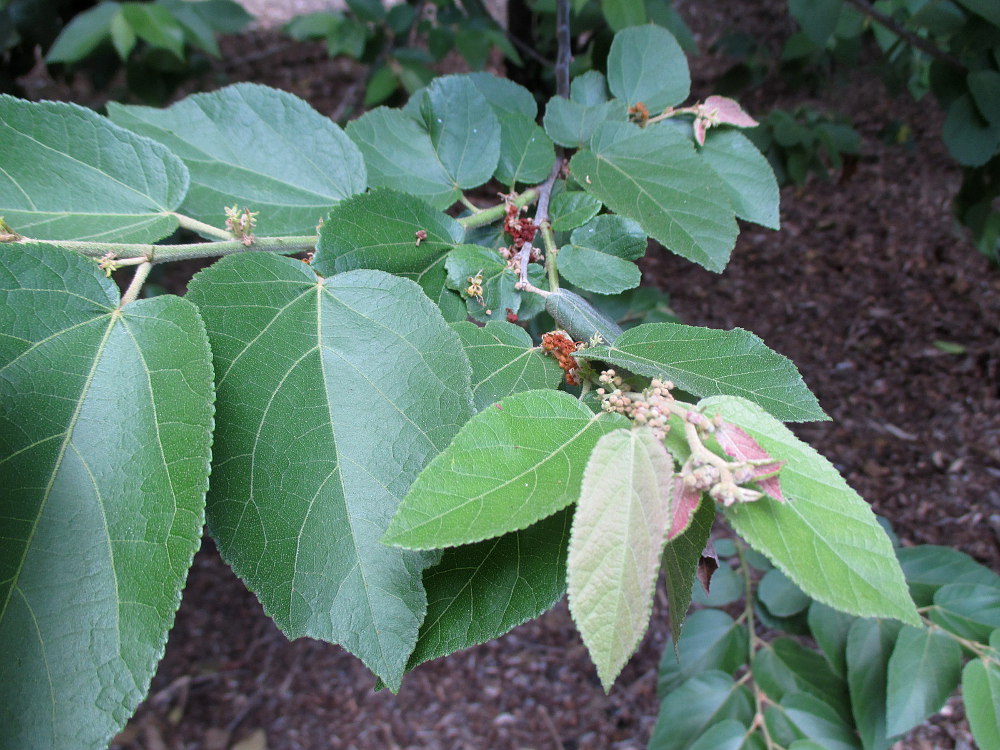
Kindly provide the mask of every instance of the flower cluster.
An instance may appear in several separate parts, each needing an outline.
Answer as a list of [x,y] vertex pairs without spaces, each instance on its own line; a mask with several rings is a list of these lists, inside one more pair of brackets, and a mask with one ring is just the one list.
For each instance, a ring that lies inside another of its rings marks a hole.
[[543,350],[551,354],[557,361],[559,365],[565,372],[565,380],[568,385],[579,385],[579,365],[573,354],[578,350],[578,344],[566,333],[562,331],[554,331],[543,335],[541,345]]
[[119,259],[113,251],[109,251],[103,255],[98,260],[98,267],[105,272],[106,276],[110,277],[114,271],[118,270],[121,266],[115,262]]
[[[508,267],[516,274],[520,275],[520,255],[518,250],[513,245],[510,247],[500,247],[499,253],[507,262]],[[529,257],[529,263],[534,262],[540,262],[544,261],[544,256],[540,248],[531,246]]]
[[[727,507],[738,502],[751,502],[762,498],[765,493],[780,501],[784,500],[776,474],[783,463],[769,456],[753,438],[740,428],[725,421],[718,415],[711,419],[695,411],[689,411],[684,415],[685,431],[691,453],[678,474],[686,491],[706,491],[711,498]],[[712,434],[726,453],[736,460],[727,460],[707,449],[702,441]],[[752,481],[757,482],[766,492],[743,486]]]
[[508,206],[504,221],[504,231],[514,239],[510,252],[515,253],[525,244],[533,241],[538,228],[530,217],[522,217],[520,213],[524,210],[511,203]]
[[252,212],[246,207],[241,212],[237,205],[230,207],[225,207],[225,211],[226,219],[225,224],[228,231],[237,239],[241,240],[243,244],[248,247],[253,244],[254,240],[253,230],[256,224],[256,217],[259,212]]
[[670,391],[674,386],[672,382],[653,379],[649,387],[640,392],[624,391],[622,378],[612,369],[601,371],[599,380],[605,387],[600,387],[595,391],[601,398],[603,411],[620,413],[632,419],[637,425],[650,427],[658,439],[664,439],[669,429],[669,420],[671,413],[671,406],[674,399]]

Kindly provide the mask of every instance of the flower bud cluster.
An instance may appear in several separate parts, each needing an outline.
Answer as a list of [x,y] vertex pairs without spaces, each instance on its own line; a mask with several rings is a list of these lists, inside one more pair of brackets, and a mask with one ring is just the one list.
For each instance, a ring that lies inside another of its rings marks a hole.
[[[520,268],[521,264],[520,257],[520,250],[513,245],[510,247],[501,247],[498,252],[507,262],[508,267],[516,274],[520,274]],[[530,263],[540,263],[544,261],[544,256],[540,248],[531,246],[528,259]]]
[[253,234],[253,230],[256,224],[256,217],[259,212],[252,212],[246,207],[241,212],[237,205],[230,207],[225,207],[225,211],[226,219],[225,224],[228,231],[237,239],[241,240],[244,245],[248,247],[253,244],[255,238]]
[[707,492],[711,498],[727,507],[739,502],[751,502],[762,498],[763,492],[740,486],[754,479],[753,469],[743,463],[719,461],[720,466],[692,456],[681,469],[680,476],[686,488]]
[[600,387],[595,391],[601,398],[603,411],[623,414],[633,420],[637,425],[650,427],[657,438],[663,440],[669,430],[669,420],[671,413],[671,404],[674,400],[670,390],[674,387],[672,382],[653,379],[649,387],[640,392],[622,390],[623,380],[612,368],[601,372],[599,380],[605,387]]
[[98,267],[105,272],[107,277],[111,277],[112,273],[121,267],[116,261],[118,260],[117,256],[112,250],[102,255],[98,260]]

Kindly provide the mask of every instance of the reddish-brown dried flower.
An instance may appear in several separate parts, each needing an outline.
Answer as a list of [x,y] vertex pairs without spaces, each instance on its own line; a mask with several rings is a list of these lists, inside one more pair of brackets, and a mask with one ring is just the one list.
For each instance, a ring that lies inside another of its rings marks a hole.
[[557,361],[559,365],[565,372],[565,378],[568,385],[579,385],[579,366],[573,355],[577,350],[577,344],[565,332],[555,331],[543,335],[541,345],[543,350],[551,354]]
[[649,119],[650,115],[647,105],[641,101],[630,107],[628,111],[629,119],[642,127],[645,126]]
[[531,218],[521,216],[521,210],[515,204],[508,204],[507,211],[504,222],[504,231],[513,238],[512,248],[520,249],[526,242],[531,243],[533,240],[537,231],[537,227]]

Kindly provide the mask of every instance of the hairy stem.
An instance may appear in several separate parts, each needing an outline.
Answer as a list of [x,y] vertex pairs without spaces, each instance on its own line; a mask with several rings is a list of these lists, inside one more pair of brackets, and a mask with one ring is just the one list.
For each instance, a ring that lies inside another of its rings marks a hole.
[[486,209],[481,209],[476,213],[457,219],[458,223],[467,230],[488,225],[504,217],[508,205],[512,204],[520,208],[534,202],[539,196],[539,189],[533,188],[524,191],[509,203],[502,203]]
[[480,213],[484,209],[482,209],[477,206],[469,199],[463,194],[459,196],[459,201],[474,214]]
[[122,266],[147,262],[155,264],[180,260],[217,257],[245,252],[273,252],[281,254],[292,254],[315,249],[318,238],[314,236],[297,236],[293,237],[271,237],[257,238],[250,248],[239,240],[172,245],[50,240],[37,240],[26,238],[18,242],[49,245],[72,250],[89,257],[100,258],[110,253],[115,256],[115,265]]
[[149,262],[144,262],[137,266],[134,275],[119,304],[119,309],[133,302],[137,299],[141,289],[152,268],[153,264]]
[[175,213],[174,215],[177,219],[181,227],[196,232],[205,236],[212,237],[223,240],[231,240],[234,236],[228,231],[200,221],[184,215]]
[[[746,545],[737,538],[734,542],[737,552],[740,569],[744,583],[744,608],[743,617],[745,617],[748,636],[748,663],[752,665],[756,652],[764,642],[756,635],[755,629],[756,625],[753,607],[753,594],[750,567],[746,560]],[[774,750],[780,748],[770,735],[764,716],[764,704],[767,699],[763,692],[753,679],[752,672],[748,672],[750,685],[754,698],[755,714],[749,728],[749,732],[758,726],[761,730],[768,750]]]
[[[543,232],[543,241],[545,238],[545,228],[549,227],[548,208],[554,183],[561,169],[562,163],[561,157],[557,157],[546,180],[538,188],[538,204],[533,223]],[[522,289],[526,289],[528,284],[528,266],[533,245],[529,242],[525,242],[519,252],[520,282]],[[553,286],[552,273],[547,253],[546,260],[546,268],[549,273],[550,287],[553,291],[558,288],[558,278]],[[550,249],[546,244],[546,253]],[[553,240],[552,247],[556,246]],[[554,253],[552,256],[554,264]]]
[[[921,618],[925,626],[932,631],[939,632],[950,638],[962,647],[975,654],[976,658],[980,658],[989,662],[1000,663],[993,655],[993,651],[990,647],[979,642],[962,637],[944,628],[923,614],[925,609],[921,607]],[[934,608],[932,604],[927,610]]]
[[560,288],[557,266],[557,256],[559,249],[556,242],[554,233],[550,224],[547,220],[542,226],[541,229],[545,250],[545,266],[550,290],[554,292]]

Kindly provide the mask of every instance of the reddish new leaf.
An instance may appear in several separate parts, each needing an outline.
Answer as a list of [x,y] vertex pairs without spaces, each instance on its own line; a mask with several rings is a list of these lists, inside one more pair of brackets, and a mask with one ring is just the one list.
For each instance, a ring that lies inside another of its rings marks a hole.
[[732,99],[720,96],[709,96],[700,107],[707,117],[713,121],[713,124],[726,124],[746,128],[759,126],[758,122],[743,110],[739,103]]
[[[756,461],[772,458],[760,445],[756,440],[743,430],[735,425],[724,421],[716,430],[714,434],[722,449],[730,456],[739,461]],[[780,460],[773,463],[758,465],[750,465],[754,480],[766,494],[779,501],[785,500],[781,490],[779,479],[776,473],[783,464]]]
[[700,490],[693,487],[686,487],[680,475],[675,475],[673,489],[673,504],[671,525],[667,537],[668,542],[680,535],[689,527],[691,519],[699,504]]

